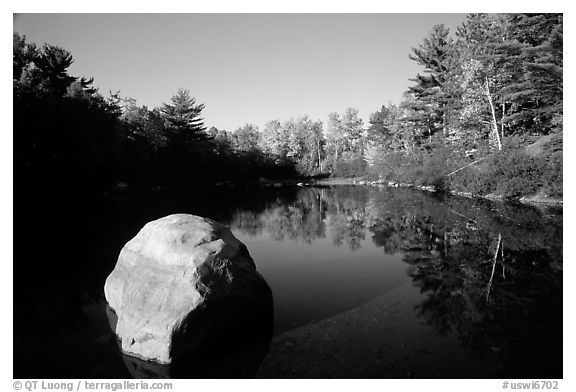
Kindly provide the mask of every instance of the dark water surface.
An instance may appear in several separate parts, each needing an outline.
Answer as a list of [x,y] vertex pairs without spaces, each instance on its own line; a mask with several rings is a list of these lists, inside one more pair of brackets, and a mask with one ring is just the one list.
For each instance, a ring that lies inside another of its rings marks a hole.
[[[122,194],[84,205],[61,202],[48,209],[41,205],[22,215],[15,214],[14,319],[14,378],[218,377],[329,378],[333,377],[408,378],[562,378],[562,208],[542,209],[436,195],[409,189],[340,186],[321,188],[224,188],[175,193]],[[246,244],[260,272],[270,286],[273,305],[266,316],[235,327],[221,336],[213,337],[170,368],[159,367],[121,355],[109,325],[103,293],[103,283],[114,266],[120,249],[146,222],[173,213],[189,213],[205,216],[230,225],[234,234]]]

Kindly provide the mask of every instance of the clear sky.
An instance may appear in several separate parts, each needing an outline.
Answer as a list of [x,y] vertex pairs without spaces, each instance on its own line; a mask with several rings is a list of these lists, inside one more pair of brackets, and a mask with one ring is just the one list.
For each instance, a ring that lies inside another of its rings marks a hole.
[[198,101],[206,105],[204,116],[206,125],[231,131],[248,122],[261,126],[271,119],[284,120],[306,114],[317,120],[326,121],[328,113],[351,107],[359,109],[364,121],[383,104],[399,102],[410,81],[422,68],[408,58],[410,48],[418,46],[434,24],[444,23],[452,31],[465,20],[465,14],[19,14],[14,16],[14,31],[26,35],[28,40],[40,44],[45,42],[60,45],[71,52],[75,60],[70,69],[71,75],[94,77],[94,83],[104,95],[119,90],[122,96],[135,98],[138,103],[152,108],[168,101],[178,88],[188,88]]

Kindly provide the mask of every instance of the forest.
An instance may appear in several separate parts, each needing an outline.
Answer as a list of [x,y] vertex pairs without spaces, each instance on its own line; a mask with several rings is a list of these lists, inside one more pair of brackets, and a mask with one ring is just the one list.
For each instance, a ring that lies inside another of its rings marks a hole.
[[233,131],[210,127],[203,118],[204,104],[193,93],[193,87],[180,89],[160,107],[149,108],[118,92],[102,96],[91,78],[70,75],[68,69],[73,61],[72,53],[56,45],[45,44],[40,47],[15,32],[13,38],[13,88],[15,189],[29,193],[49,189],[54,195],[101,195],[123,188],[147,190],[233,182],[331,177],[343,177],[402,182],[468,192],[479,195],[495,194],[507,198],[534,195],[562,198],[563,69],[563,14],[470,14],[453,34],[443,25],[437,25],[412,49],[406,48],[407,55],[421,67],[422,71],[409,80],[400,104],[376,103],[368,124],[364,123],[357,109],[349,107],[343,113],[331,112],[326,123],[306,115],[286,120],[272,119],[261,129],[249,122]]

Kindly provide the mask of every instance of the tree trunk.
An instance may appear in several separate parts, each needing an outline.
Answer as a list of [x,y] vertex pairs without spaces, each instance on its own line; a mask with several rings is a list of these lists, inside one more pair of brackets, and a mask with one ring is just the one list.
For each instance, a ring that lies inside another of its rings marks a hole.
[[322,167],[320,151],[320,143],[318,139],[317,144],[317,146],[318,162],[321,174],[323,172]]
[[489,155],[475,161],[462,167],[447,174],[445,177],[447,177],[460,171],[468,167],[480,162],[493,155],[494,154],[489,154]]
[[336,166],[338,158],[338,152],[339,144],[340,143],[336,142],[334,158],[333,167],[333,171],[335,171],[336,170]]
[[502,102],[502,108],[501,125],[501,140],[503,144],[504,136],[504,131],[505,123],[504,125],[505,107],[505,102]]
[[492,117],[492,123],[495,136],[497,141],[498,148],[499,152],[502,148],[502,145],[498,128],[498,124],[496,118],[496,114],[492,98],[489,87],[488,79],[486,76],[485,83],[485,92],[490,106]]

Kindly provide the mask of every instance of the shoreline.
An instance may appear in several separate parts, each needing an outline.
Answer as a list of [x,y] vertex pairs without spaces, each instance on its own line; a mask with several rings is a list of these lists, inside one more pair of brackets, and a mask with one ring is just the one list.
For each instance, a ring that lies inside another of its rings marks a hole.
[[[413,184],[403,183],[399,183],[392,181],[371,181],[360,178],[331,178],[329,179],[317,180],[310,183],[311,186],[338,186],[342,185],[377,186],[412,188],[433,193],[439,192],[433,185],[420,186]],[[544,198],[536,196],[523,196],[519,198],[511,200],[507,200],[500,196],[492,194],[485,195],[481,195],[453,190],[448,190],[445,192],[455,196],[470,198],[480,198],[492,201],[505,202],[503,203],[518,202],[523,204],[541,206],[563,206],[563,199],[551,198]]]
[[[313,179],[269,180],[264,179],[244,182],[235,182],[226,180],[213,183],[195,184],[201,188],[249,187],[255,186],[266,188],[298,187],[331,186],[363,186],[401,188],[411,188],[432,193],[439,193],[438,189],[432,185],[424,185],[422,186],[414,184],[380,180],[366,180],[361,177],[350,178],[336,177],[337,178]],[[444,190],[443,192],[455,196],[470,198],[476,198],[505,203],[519,203],[527,205],[540,206],[556,206],[563,207],[563,199],[553,198],[544,198],[537,195],[529,196],[523,196],[519,198],[511,199],[506,199],[499,195],[493,194],[482,195],[452,190]],[[135,189],[122,182],[122,186],[118,186],[106,192],[101,192],[104,197],[114,194],[121,194],[135,191]],[[142,190],[145,192],[156,192],[169,190],[174,188],[170,186],[154,186]],[[191,188],[191,184],[182,188]]]

